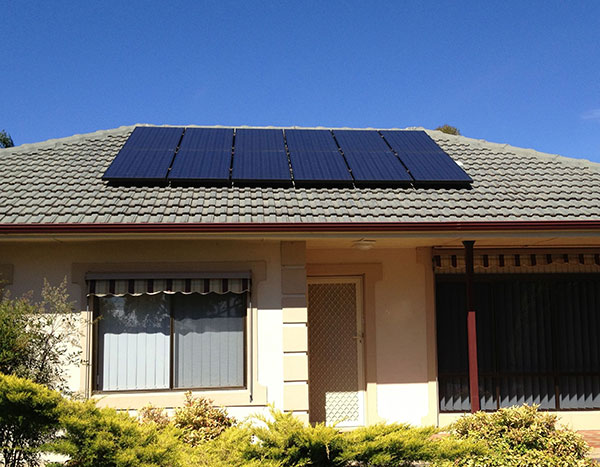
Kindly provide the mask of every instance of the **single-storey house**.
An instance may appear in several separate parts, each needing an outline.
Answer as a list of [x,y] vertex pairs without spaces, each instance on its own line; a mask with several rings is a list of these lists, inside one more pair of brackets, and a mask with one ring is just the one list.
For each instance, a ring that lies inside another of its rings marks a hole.
[[55,285],[65,278],[84,330],[82,365],[71,369],[73,387],[103,405],[133,410],[149,404],[170,408],[182,404],[186,390],[210,398],[239,417],[255,413],[272,404],[307,421],[356,426],[384,421],[445,425],[463,413],[527,403],[555,412],[576,429],[600,429],[600,164],[427,130],[248,128],[159,127],[137,125],[0,150],[0,274],[13,296],[40,289],[45,278]]

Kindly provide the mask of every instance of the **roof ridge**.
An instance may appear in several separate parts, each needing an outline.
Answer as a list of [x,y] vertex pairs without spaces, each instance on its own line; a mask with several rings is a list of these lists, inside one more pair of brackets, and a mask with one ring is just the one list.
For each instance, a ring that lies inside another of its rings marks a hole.
[[556,160],[571,165],[582,167],[586,167],[600,172],[600,163],[594,162],[587,159],[574,157],[563,156],[558,154],[548,153],[536,150],[532,148],[524,148],[511,145],[507,143],[501,143],[491,142],[484,139],[467,137],[462,135],[451,135],[437,130],[433,130],[422,128],[414,128],[423,130],[436,140],[456,141],[463,142],[472,146],[498,151],[509,152],[518,155],[526,155],[538,157],[543,159]]

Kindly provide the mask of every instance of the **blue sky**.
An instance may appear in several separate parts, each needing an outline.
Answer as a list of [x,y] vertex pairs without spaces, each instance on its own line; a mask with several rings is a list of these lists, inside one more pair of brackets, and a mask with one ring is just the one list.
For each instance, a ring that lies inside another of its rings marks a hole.
[[458,127],[466,136],[600,161],[600,1],[413,2],[313,1],[234,2],[230,1],[93,2],[3,2],[0,24],[0,42],[2,46],[0,125],[20,144],[138,123],[220,125],[278,125],[376,127],[437,126],[446,122]]

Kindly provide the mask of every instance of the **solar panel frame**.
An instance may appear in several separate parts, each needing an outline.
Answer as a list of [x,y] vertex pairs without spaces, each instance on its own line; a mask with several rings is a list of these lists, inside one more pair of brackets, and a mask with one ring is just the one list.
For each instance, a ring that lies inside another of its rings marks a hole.
[[234,183],[254,185],[259,184],[270,184],[280,186],[290,186],[292,182],[288,158],[285,146],[283,130],[279,129],[236,129],[231,179]]
[[180,150],[199,151],[216,151],[227,150],[231,152],[233,144],[234,128],[187,128],[180,145]]
[[135,183],[166,183],[169,169],[173,161],[176,149],[181,139],[184,129],[176,127],[136,127],[115,158],[104,173],[101,179],[116,183],[128,182]]
[[289,151],[306,152],[317,152],[340,151],[333,136],[330,130],[295,129],[286,129],[284,132],[287,145]]
[[230,173],[234,130],[223,128],[188,128],[184,135],[168,176],[168,180],[177,183],[189,183],[226,185],[230,183]]
[[356,185],[393,186],[410,185],[413,179],[382,137],[374,130],[334,130],[333,133],[343,153],[347,163],[351,170]]
[[268,152],[285,151],[285,145],[283,131],[282,129],[253,129],[244,128],[240,129],[236,129],[235,136],[235,146],[234,151],[249,152]]
[[377,131],[373,130],[334,130],[333,134],[339,145],[344,152],[348,149],[357,152],[386,152],[390,150],[385,141]]
[[245,184],[258,184],[291,185],[292,182],[287,155],[284,151],[246,151],[248,152],[234,151],[232,174],[231,178],[233,182]]
[[345,160],[329,130],[292,130],[285,130],[285,134],[294,181],[299,186],[323,185],[332,186],[352,186],[353,179]]
[[185,128],[180,127],[136,127],[127,140],[124,147],[135,149],[170,150],[175,150],[180,141]]
[[468,184],[473,182],[472,178],[425,132],[420,130],[387,130],[380,133],[397,154],[407,168],[417,184],[425,185]]

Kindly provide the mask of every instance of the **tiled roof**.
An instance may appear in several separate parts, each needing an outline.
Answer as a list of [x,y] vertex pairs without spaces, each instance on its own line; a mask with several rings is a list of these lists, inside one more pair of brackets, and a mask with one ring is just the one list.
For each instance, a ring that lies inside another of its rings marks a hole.
[[472,189],[439,188],[283,188],[247,187],[232,188],[214,187],[110,187],[101,177],[134,128],[130,126],[0,150],[0,224],[66,223],[70,224],[125,223],[192,223],[389,222],[442,222],[600,220],[600,164],[574,159],[432,131],[427,133],[474,178]]

